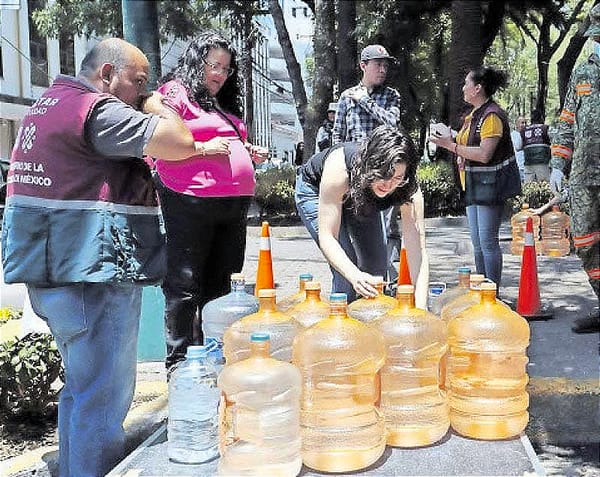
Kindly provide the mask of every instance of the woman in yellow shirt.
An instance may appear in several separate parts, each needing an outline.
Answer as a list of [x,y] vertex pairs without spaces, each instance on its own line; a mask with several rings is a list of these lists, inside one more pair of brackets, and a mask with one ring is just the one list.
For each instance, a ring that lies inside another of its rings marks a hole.
[[521,193],[520,178],[512,144],[507,114],[493,101],[492,96],[498,89],[506,86],[507,78],[504,72],[483,66],[468,72],[463,88],[463,99],[473,106],[471,113],[466,116],[462,127],[454,141],[448,128],[433,128],[435,131],[430,140],[437,145],[446,148],[456,155],[459,168],[464,167],[466,175],[465,196],[467,218],[474,250],[476,270],[497,284],[500,289],[502,266],[502,254],[499,242],[499,231],[506,199]]

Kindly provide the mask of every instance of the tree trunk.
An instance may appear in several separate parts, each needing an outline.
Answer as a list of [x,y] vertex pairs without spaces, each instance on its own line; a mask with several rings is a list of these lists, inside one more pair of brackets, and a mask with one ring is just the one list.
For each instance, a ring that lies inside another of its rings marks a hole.
[[451,7],[452,28],[451,39],[451,45],[448,58],[449,90],[449,111],[450,123],[453,128],[460,127],[462,117],[465,111],[465,103],[463,99],[462,88],[465,77],[469,70],[479,66],[483,58],[481,43],[481,22],[482,12],[480,3],[466,0],[453,0]]
[[352,86],[358,83],[357,65],[358,57],[358,52],[356,34],[356,5],[355,0],[338,0],[338,23],[337,42],[338,54],[337,58],[344,59],[338,62],[339,93]]
[[[562,110],[571,73],[575,66],[575,64],[580,53],[587,40],[587,37],[583,36],[590,24],[589,15],[587,15],[584,21],[582,21],[577,31],[571,39],[561,59],[557,62],[558,84],[558,89],[560,101],[560,108]],[[598,4],[600,0],[595,0],[594,5]]]
[[305,157],[309,157],[314,153],[316,133],[320,124],[327,114],[328,103],[333,100],[333,86],[336,74],[335,61],[333,61],[331,52],[335,51],[336,38],[335,31],[335,5],[334,0],[315,0],[315,25],[313,38],[314,52],[314,74],[313,93],[306,117],[307,121],[304,126],[304,151]]
[[269,12],[271,13],[277,33],[279,43],[282,49],[288,72],[292,86],[292,93],[296,103],[296,108],[299,120],[303,128],[306,121],[307,97],[302,78],[300,66],[295,56],[290,38],[285,23],[282,10],[277,0],[269,0]]

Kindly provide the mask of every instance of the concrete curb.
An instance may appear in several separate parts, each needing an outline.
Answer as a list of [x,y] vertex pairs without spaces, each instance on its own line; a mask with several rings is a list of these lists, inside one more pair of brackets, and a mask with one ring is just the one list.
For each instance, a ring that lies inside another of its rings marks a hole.
[[[163,381],[142,381],[137,384],[135,401],[143,401],[131,409],[124,422],[125,436],[125,455],[129,454],[154,432],[160,427],[167,417],[167,383]],[[46,476],[56,475],[58,468],[58,446],[46,446],[25,452],[21,455],[10,458],[0,462],[0,477],[19,477],[27,475]]]

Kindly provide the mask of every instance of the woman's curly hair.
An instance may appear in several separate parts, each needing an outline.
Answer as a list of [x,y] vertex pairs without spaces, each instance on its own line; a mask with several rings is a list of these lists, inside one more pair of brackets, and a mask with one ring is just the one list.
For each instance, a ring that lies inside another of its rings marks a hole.
[[[159,80],[159,84],[163,84],[171,80],[178,80],[186,87],[189,97],[198,103],[203,109],[208,110],[214,109],[216,100],[219,107],[225,111],[241,118],[243,113],[241,99],[236,50],[232,44],[216,31],[208,30],[199,35],[195,40],[191,41],[173,69]],[[229,52],[231,56],[230,66],[233,70],[233,74],[229,76],[215,97],[211,95],[205,85],[205,61],[209,52],[212,48],[221,48]]]
[[[348,196],[352,209],[359,215],[367,215],[374,209],[383,210],[394,205],[399,205],[410,201],[418,186],[416,176],[419,157],[413,142],[407,133],[400,129],[387,126],[380,126],[373,131],[368,139],[361,145],[352,161],[350,175]],[[405,179],[409,180],[405,185],[395,188],[393,192],[382,198],[377,197],[373,192],[371,187],[374,181],[382,179],[387,180],[393,177],[395,164],[406,164]]]

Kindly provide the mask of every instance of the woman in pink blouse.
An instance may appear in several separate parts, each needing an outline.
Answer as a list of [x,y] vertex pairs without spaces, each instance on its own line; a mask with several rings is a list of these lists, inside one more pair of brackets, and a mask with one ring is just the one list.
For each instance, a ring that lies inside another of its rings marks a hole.
[[155,163],[158,174],[158,188],[167,232],[168,272],[162,287],[166,300],[165,318],[167,347],[166,364],[168,368],[184,358],[188,344],[202,343],[201,310],[208,301],[229,292],[231,273],[240,272],[243,266],[246,241],[246,219],[255,184],[253,162],[262,162],[267,156],[266,149],[248,144],[246,126],[241,119],[242,111],[235,50],[231,43],[215,32],[209,30],[191,42],[173,70],[161,79],[158,91],[164,96],[163,102],[178,112],[192,133],[200,151],[200,155],[178,162],[156,159]]

